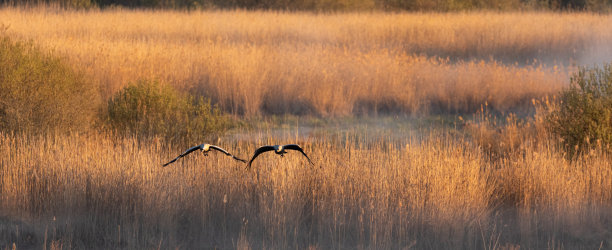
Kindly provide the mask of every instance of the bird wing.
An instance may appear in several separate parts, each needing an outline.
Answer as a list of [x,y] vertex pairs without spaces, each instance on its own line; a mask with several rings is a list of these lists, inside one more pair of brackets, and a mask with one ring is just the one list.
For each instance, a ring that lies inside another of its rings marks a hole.
[[210,148],[217,150],[229,156],[232,156],[232,154],[231,154],[225,150],[219,147],[214,145],[210,145]]
[[301,152],[309,161],[310,163],[314,165],[314,164],[299,145],[295,144],[287,144],[289,145],[285,145],[282,147],[286,149],[295,150]]
[[241,159],[231,154],[225,150],[219,147],[214,145],[210,145],[210,148],[217,150],[224,153],[225,154],[232,157],[234,159],[240,161],[244,163],[248,162],[247,161],[243,159]]
[[203,144],[196,146],[190,148],[172,160],[167,163],[166,163],[162,166],[164,167],[174,162],[182,157],[183,157],[197,150],[202,148],[203,146]]
[[244,163],[248,162],[247,161],[243,159],[241,159],[233,155],[232,154],[232,158],[236,160],[240,161]]
[[274,146],[262,146],[255,151],[253,156],[247,164],[247,169],[249,169],[251,165],[251,164],[258,155],[265,152],[273,150],[275,150]]

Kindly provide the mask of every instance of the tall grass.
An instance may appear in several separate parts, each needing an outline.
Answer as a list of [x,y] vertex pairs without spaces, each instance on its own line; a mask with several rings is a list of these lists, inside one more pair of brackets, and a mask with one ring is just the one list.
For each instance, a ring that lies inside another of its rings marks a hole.
[[42,46],[64,54],[75,67],[88,73],[100,86],[103,97],[107,99],[131,81],[154,78],[174,84],[178,88],[208,97],[226,111],[248,115],[290,113],[329,116],[387,112],[396,113],[475,112],[486,100],[493,109],[504,112],[523,108],[532,98],[557,93],[567,83],[574,64],[592,63],[607,58],[612,52],[608,42],[610,38],[610,16],[584,13],[535,13],[527,12],[505,13],[364,13],[324,14],[248,11],[128,11],[124,10],[88,11],[68,11],[45,8],[37,9],[2,8],[0,22],[10,25],[7,35],[26,39],[32,39]]
[[[570,161],[540,126],[541,118],[531,128],[510,117],[505,128],[466,124],[470,137],[457,136],[457,131],[435,132],[414,140],[400,129],[373,135],[354,130],[342,133],[315,131],[308,137],[278,135],[274,130],[255,139],[241,139],[238,133],[218,144],[245,159],[260,145],[293,142],[303,145],[316,166],[311,166],[297,153],[281,158],[271,153],[260,156],[249,172],[244,165],[221,154],[191,155],[163,169],[160,165],[183,151],[151,138],[115,138],[103,132],[73,135],[67,133],[30,135],[0,133],[0,248],[189,248],[376,248],[602,248],[612,247],[609,230],[612,219],[612,162],[608,152],[595,149]],[[496,111],[512,111],[531,104],[532,99],[556,93],[565,85],[573,62],[591,62],[609,53],[609,15],[534,13],[453,13],[449,14],[363,13],[329,14],[229,11],[188,12],[168,11],[76,11],[5,8],[0,10],[0,23],[11,25],[6,32],[13,39],[33,39],[39,46],[60,52],[74,68],[86,73],[108,99],[129,83],[141,79],[155,79],[173,84],[177,89],[208,97],[226,111],[249,116],[290,113],[329,116],[384,112],[415,113],[450,112],[476,112],[484,105]]]
[[[511,247],[540,248],[609,247],[609,232],[602,230],[610,227],[612,196],[612,168],[609,155],[595,152],[578,161],[567,162],[559,150],[545,142],[538,144],[524,143],[522,156],[489,161],[478,145],[447,135],[434,133],[422,140],[399,139],[395,140],[365,138],[359,133],[350,132],[337,135],[297,139],[316,164],[312,166],[298,154],[288,154],[283,159],[273,154],[264,154],[254,162],[252,171],[244,171],[244,165],[220,154],[192,155],[164,169],[159,165],[182,151],[155,142],[147,143],[131,139],[112,139],[104,135],[28,137],[0,134],[0,225],[0,247],[34,248],[56,246],[67,248],[213,248],[404,248],[488,248]],[[265,136],[255,144],[242,141],[227,141],[220,144],[239,156],[248,157],[258,144],[282,142],[287,138]]]

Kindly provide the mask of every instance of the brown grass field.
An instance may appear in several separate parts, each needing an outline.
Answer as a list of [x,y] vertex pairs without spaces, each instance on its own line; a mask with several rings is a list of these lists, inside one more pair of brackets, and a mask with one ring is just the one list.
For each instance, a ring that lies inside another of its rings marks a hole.
[[[159,79],[180,89],[209,97],[225,111],[242,118],[272,114],[315,115],[327,121],[300,127],[295,124],[261,125],[229,131],[217,144],[246,159],[259,145],[299,143],[316,163],[312,166],[296,152],[282,158],[271,153],[260,156],[248,172],[243,164],[221,154],[191,155],[164,169],[161,165],[185,149],[154,138],[118,138],[100,130],[82,134],[57,133],[33,136],[0,132],[0,249],[520,249],[612,249],[612,156],[599,149],[571,161],[543,127],[542,109],[522,123],[510,115],[505,126],[493,126],[482,110],[480,123],[432,124],[421,121],[431,113],[475,112],[484,107],[505,113],[534,109],[533,100],[557,94],[569,81],[569,75],[580,65],[598,62],[612,54],[612,16],[584,13],[486,12],[464,13],[360,13],[324,14],[246,11],[141,11],[114,9],[103,11],[68,11],[49,8],[18,9],[0,8],[0,23],[9,28],[2,32],[17,39],[31,39],[35,44],[63,56],[76,69],[83,71],[106,99],[131,82],[141,79]],[[383,114],[370,119],[345,118],[363,114]],[[334,125],[339,118],[347,124]],[[401,115],[385,117],[388,112]]]
[[[609,156],[596,151],[579,161],[568,162],[554,145],[525,139],[513,156],[491,162],[480,146],[450,133],[430,133],[419,139],[390,137],[395,131],[370,132],[369,137],[358,129],[321,136],[294,137],[285,133],[271,135],[264,133],[255,142],[223,140],[220,144],[242,157],[248,157],[257,145],[279,143],[290,140],[302,144],[315,163],[312,167],[299,154],[291,153],[282,158],[270,153],[256,160],[251,171],[244,171],[244,165],[220,154],[189,157],[165,168],[160,165],[182,151],[154,141],[147,143],[132,139],[119,140],[105,136],[64,136],[24,137],[0,134],[1,194],[0,240],[3,248],[29,249],[94,248],[179,248],[298,249],[417,248],[515,249],[519,248],[586,249],[609,248],[612,237],[612,166]],[[516,139],[520,137],[511,129],[505,129],[502,136]],[[496,133],[482,128],[480,133]]]
[[0,23],[10,26],[5,34],[22,39],[31,39],[44,48],[66,56],[74,67],[87,73],[95,85],[100,87],[104,100],[123,87],[139,79],[159,79],[186,91],[191,91],[211,98],[225,110],[235,114],[251,115],[288,113],[339,116],[365,113],[394,112],[406,113],[473,112],[486,100],[493,109],[505,112],[525,107],[535,98],[558,92],[566,84],[575,65],[587,65],[611,57],[612,49],[609,42],[612,38],[612,16],[583,13],[564,14],[552,13],[496,13],[492,12],[435,14],[431,13],[364,13],[324,14],[245,11],[216,11],[198,12],[109,10],[105,11],[66,11],[54,9],[26,9],[4,8],[0,10]]

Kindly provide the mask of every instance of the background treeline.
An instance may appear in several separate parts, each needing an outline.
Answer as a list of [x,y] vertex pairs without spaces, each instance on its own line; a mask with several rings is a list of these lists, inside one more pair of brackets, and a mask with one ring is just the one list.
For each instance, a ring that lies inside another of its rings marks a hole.
[[165,8],[188,9],[209,9],[213,8],[230,9],[236,8],[255,9],[290,10],[329,11],[358,10],[383,10],[394,11],[398,10],[421,11],[448,11],[481,9],[504,10],[573,10],[608,11],[612,5],[612,0],[488,0],[358,0],[297,0],[293,1],[287,0],[0,0],[1,4],[18,5],[27,5],[48,4],[57,5],[68,8],[97,8],[117,7],[140,8]]

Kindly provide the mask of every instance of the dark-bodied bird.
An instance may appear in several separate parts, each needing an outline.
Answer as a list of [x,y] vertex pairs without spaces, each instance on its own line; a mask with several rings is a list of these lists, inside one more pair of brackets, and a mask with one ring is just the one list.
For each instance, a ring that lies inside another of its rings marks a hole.
[[289,144],[287,145],[283,145],[263,146],[258,148],[250,160],[247,164],[247,169],[250,169],[252,163],[257,156],[265,152],[274,150],[275,153],[280,155],[282,157],[287,153],[286,150],[295,150],[300,152],[307,158],[310,163],[314,165],[310,159],[299,145],[293,144]]
[[204,155],[207,156],[209,151],[212,149],[214,149],[223,153],[227,155],[227,156],[231,156],[233,159],[246,163],[246,160],[241,159],[231,154],[225,150],[217,146],[209,144],[202,144],[190,148],[181,154],[177,157],[167,163],[163,164],[163,168],[164,167],[193,152],[197,150],[201,150]]

